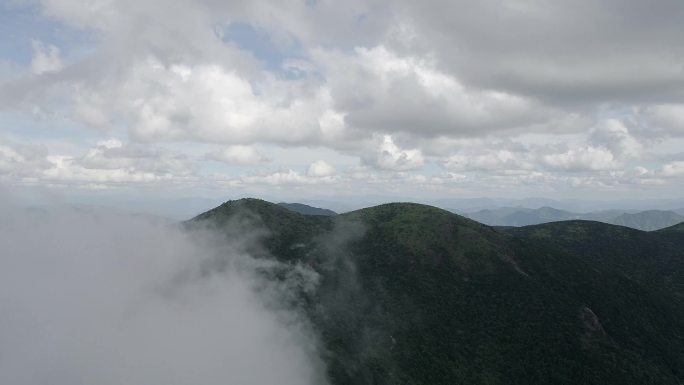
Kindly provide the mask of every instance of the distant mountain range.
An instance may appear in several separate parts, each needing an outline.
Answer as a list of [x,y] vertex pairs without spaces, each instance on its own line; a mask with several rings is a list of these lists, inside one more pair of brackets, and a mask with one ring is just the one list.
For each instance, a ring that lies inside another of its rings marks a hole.
[[486,209],[462,214],[481,223],[493,226],[526,226],[559,221],[576,220],[589,220],[624,226],[647,231],[658,230],[684,221],[684,215],[674,211],[657,210],[637,211],[610,210],[585,213],[578,213],[547,207],[535,209],[520,207],[504,207],[493,209]]
[[[231,237],[241,228],[265,228],[261,239],[249,252],[259,258],[275,258],[284,262],[282,269],[312,269],[316,278],[316,287],[303,287],[295,303],[301,306],[320,338],[320,349],[331,385],[374,384],[510,384],[607,385],[640,384],[681,385],[684,381],[684,223],[652,233],[593,221],[570,220],[524,227],[494,228],[435,207],[408,203],[386,204],[333,216],[305,215],[262,200],[244,199],[225,203],[186,222],[188,230],[212,228]],[[517,224],[527,224],[536,218],[546,220],[570,219],[573,214],[547,208],[536,211],[511,210],[504,215]],[[650,213],[636,218],[624,213],[614,216],[624,221],[650,221]],[[271,279],[289,276],[293,272],[277,271]]]
[[[559,221],[576,220],[588,220],[624,226],[646,231],[652,231],[668,227],[684,221],[684,209],[672,210],[648,210],[644,211],[632,210],[604,210],[585,213],[578,213],[546,206],[538,208],[514,207],[504,207],[478,210],[474,212],[460,213],[456,210],[450,210],[480,222],[492,226],[526,226]],[[277,204],[297,213],[308,215],[333,216],[338,214],[334,211],[299,203],[288,203],[282,202]]]
[[282,207],[283,207],[295,212],[305,215],[330,216],[338,215],[337,213],[331,210],[311,206],[299,203],[288,203],[282,202],[277,204]]

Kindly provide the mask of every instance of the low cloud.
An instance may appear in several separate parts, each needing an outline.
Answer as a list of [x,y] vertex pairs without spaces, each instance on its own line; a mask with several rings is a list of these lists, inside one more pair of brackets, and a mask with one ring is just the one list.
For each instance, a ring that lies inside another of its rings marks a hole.
[[112,213],[68,209],[26,210],[0,206],[0,244],[4,245],[0,258],[0,306],[4,313],[0,325],[0,383],[11,384],[204,384],[325,384],[324,367],[318,358],[316,338],[301,312],[283,299],[295,290],[316,284],[316,274],[304,265],[282,282],[267,281],[258,273],[275,267],[285,268],[274,260],[253,258],[245,252],[244,240],[254,237],[243,233],[238,241],[201,232],[191,234],[164,222]]
[[271,161],[251,146],[234,145],[236,146],[230,146],[220,150],[210,152],[205,155],[205,159],[210,160],[217,161],[229,164],[244,165],[255,165]]
[[327,177],[331,176],[335,174],[335,168],[328,163],[322,160],[317,160],[309,165],[307,172],[307,176],[314,177]]
[[617,161],[612,152],[606,148],[602,147],[585,146],[574,149],[569,149],[564,152],[545,155],[541,156],[541,162],[547,169],[559,171],[572,171],[576,172],[585,171],[592,171],[613,170],[621,168],[622,164]]

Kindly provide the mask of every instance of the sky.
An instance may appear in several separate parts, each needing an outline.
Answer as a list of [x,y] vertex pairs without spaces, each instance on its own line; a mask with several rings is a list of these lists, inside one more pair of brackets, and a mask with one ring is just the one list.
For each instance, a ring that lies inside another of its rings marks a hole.
[[535,197],[585,199],[668,199],[680,197],[684,186],[684,3],[678,0],[580,0],[569,2],[528,1],[284,0],[275,1],[157,0],[3,0],[0,4],[0,183],[21,196],[44,195],[92,200],[120,199],[152,204],[162,199],[218,199],[252,195],[277,200],[328,199],[376,196],[421,199],[492,197]]

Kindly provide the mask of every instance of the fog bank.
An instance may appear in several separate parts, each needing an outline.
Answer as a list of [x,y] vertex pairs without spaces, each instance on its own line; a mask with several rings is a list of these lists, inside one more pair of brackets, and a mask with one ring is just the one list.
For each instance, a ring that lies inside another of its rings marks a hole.
[[292,290],[315,285],[316,274],[300,266],[282,282],[267,281],[260,272],[275,267],[282,268],[277,262],[252,258],[243,251],[244,234],[239,241],[219,241],[219,237],[203,232],[190,235],[173,226],[144,218],[118,214],[64,209],[26,211],[10,207],[0,208],[0,383],[18,385],[131,384],[266,385],[270,384],[293,385],[325,383],[323,363],[318,359],[316,338],[299,310],[291,305]]

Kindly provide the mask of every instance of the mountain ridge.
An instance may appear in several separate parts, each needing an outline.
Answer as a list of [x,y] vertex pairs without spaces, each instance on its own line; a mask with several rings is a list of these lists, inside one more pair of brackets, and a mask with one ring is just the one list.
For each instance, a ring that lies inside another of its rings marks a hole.
[[281,202],[277,205],[284,207],[301,214],[308,215],[331,216],[338,215],[335,211],[327,209],[312,206],[300,203],[291,203]]
[[620,225],[642,230],[652,231],[671,226],[684,220],[684,216],[673,210],[645,210],[641,211],[629,210],[614,210],[596,211],[585,213],[577,213],[545,206],[540,208],[533,209],[522,207],[502,207],[494,209],[486,209],[464,214],[465,216],[486,224],[494,226],[524,226],[545,223],[578,219],[593,220],[609,224]]
[[570,384],[622,384],[626,383],[679,384],[684,377],[684,253],[684,239],[675,231],[648,232],[597,222],[577,220],[499,230],[436,207],[410,203],[389,203],[331,217],[305,216],[261,200],[230,201],[192,220],[228,233],[236,223],[250,229],[258,222],[268,230],[262,241],[264,249],[279,260],[308,266],[321,276],[315,292],[301,294],[307,314],[320,336],[331,384],[453,384],[516,384],[539,383]]

